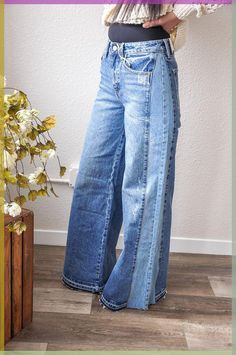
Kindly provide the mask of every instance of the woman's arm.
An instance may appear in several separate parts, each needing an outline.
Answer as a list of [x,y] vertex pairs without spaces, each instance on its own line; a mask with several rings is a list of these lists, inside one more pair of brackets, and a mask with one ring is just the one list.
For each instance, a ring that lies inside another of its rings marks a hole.
[[170,32],[183,21],[185,21],[188,16],[193,12],[196,12],[196,17],[200,17],[203,15],[209,14],[214,12],[219,8],[223,6],[223,4],[204,4],[206,5],[200,4],[175,4],[173,7],[173,11],[167,13],[159,18],[155,20],[145,22],[142,26],[146,28],[161,25],[167,32],[172,33]]
[[175,14],[178,19],[183,20],[193,12],[196,12],[196,17],[200,17],[203,15],[210,14],[214,12],[219,8],[223,6],[223,4],[175,4],[174,7],[173,13]]

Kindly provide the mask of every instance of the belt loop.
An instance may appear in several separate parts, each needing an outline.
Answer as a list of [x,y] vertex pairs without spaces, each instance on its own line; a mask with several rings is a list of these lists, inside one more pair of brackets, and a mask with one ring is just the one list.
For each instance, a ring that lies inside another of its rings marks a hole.
[[125,52],[124,54],[124,49],[125,43],[123,42],[121,42],[121,45],[122,57],[124,57]]
[[118,46],[118,50],[119,54],[123,59],[124,55],[124,42],[117,42]]
[[125,59],[125,42],[122,42],[122,55]]
[[108,55],[111,42],[109,38],[108,40],[105,48],[105,59]]
[[165,46],[168,58],[170,58],[170,57],[172,53],[172,49],[169,41],[171,39],[167,38],[165,38],[163,39]]
[[174,45],[170,37],[169,39],[169,43],[171,48],[172,54],[174,53],[175,49]]

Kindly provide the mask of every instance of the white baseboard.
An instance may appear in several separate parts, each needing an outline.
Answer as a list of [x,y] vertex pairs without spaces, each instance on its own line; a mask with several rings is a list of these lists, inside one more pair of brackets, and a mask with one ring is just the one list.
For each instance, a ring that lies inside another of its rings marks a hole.
[[[205,254],[226,255],[232,255],[232,243],[230,240],[218,239],[209,239],[191,238],[175,237],[171,237],[170,252],[189,253]],[[59,230],[49,230],[35,229],[34,234],[35,244],[47,245],[62,246],[66,245],[67,232]],[[117,249],[123,249],[123,235],[121,234],[117,245]]]

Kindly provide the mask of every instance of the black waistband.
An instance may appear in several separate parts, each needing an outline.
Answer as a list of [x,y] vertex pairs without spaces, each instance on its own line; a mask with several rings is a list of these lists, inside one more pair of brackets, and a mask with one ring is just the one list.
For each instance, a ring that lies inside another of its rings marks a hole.
[[133,42],[140,41],[155,40],[159,39],[168,38],[170,37],[170,34],[166,31],[164,30],[162,26],[156,26],[148,28],[146,28],[142,27],[142,24],[131,24],[117,23],[113,23],[109,26],[108,35],[109,39],[114,42]]

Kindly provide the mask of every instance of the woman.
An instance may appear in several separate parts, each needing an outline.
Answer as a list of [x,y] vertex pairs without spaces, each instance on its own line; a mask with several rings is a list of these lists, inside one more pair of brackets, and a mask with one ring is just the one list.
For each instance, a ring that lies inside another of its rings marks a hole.
[[[213,12],[222,5],[153,5],[143,4],[127,4],[105,5],[102,22],[109,27],[109,37],[101,58],[101,79],[86,135],[73,195],[69,223],[64,267],[62,280],[67,287],[77,290],[83,290],[100,293],[100,305],[114,311],[127,308],[147,309],[166,295],[171,223],[171,213],[175,174],[175,156],[178,133],[181,124],[178,85],[178,70],[174,51],[183,45],[186,19],[189,14],[196,11],[197,16]],[[116,246],[122,223],[124,230],[124,247],[117,260],[116,256]]]

